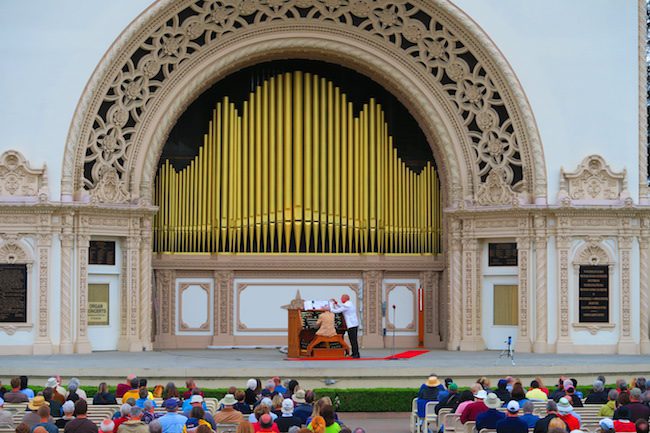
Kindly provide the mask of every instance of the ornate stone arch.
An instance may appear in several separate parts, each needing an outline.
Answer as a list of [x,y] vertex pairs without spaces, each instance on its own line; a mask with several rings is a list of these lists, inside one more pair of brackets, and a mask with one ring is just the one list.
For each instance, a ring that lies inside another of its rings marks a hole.
[[440,169],[447,206],[497,205],[546,201],[546,171],[540,138],[527,99],[507,61],[475,22],[447,0],[420,1],[358,0],[159,0],[130,24],[105,55],[87,85],[76,110],[66,143],[62,180],[62,199],[114,203],[149,203],[155,168],[166,136],[180,114],[199,93],[230,72],[256,62],[280,58],[316,58],[356,68],[392,91],[418,120],[433,149]]

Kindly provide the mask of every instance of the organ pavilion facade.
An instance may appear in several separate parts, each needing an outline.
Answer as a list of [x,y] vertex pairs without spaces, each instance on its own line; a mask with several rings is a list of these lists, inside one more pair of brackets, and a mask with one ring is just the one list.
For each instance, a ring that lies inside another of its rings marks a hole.
[[303,299],[325,300],[348,293],[359,308],[361,344],[368,349],[389,346],[395,334],[398,346],[471,350],[500,349],[510,335],[518,351],[546,353],[650,353],[650,190],[648,180],[644,1],[551,1],[540,4],[476,0],[160,0],[150,4],[144,0],[91,5],[73,1],[74,10],[55,10],[51,4],[29,12],[21,2],[0,5],[4,31],[25,35],[4,53],[0,131],[0,248],[0,352],[22,354],[84,353],[96,350],[132,351],[223,346],[286,344],[286,305],[299,293]]

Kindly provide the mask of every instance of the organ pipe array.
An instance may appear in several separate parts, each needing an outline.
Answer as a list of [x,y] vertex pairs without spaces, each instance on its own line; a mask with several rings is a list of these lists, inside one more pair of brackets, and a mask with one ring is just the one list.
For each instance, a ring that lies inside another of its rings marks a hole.
[[381,107],[372,98],[356,116],[352,104],[344,93],[330,81],[313,74],[296,71],[271,77],[251,92],[241,111],[226,96],[213,110],[207,133],[196,157],[180,172],[166,160],[159,169],[155,185],[155,201],[159,209],[154,222],[155,251],[162,253],[337,253],[436,254],[440,252],[441,207],[439,182],[435,168],[429,161],[419,174],[410,169],[398,155]]

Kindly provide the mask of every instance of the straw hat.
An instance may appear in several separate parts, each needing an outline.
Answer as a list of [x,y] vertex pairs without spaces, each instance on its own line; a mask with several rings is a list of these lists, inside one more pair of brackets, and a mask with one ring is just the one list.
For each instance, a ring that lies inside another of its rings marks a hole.
[[28,405],[28,408],[33,411],[37,411],[40,407],[45,405],[49,406],[49,403],[45,401],[44,397],[42,396],[35,396],[32,400]]
[[435,387],[439,386],[441,382],[439,380],[437,377],[438,376],[429,376],[425,384],[430,387]]
[[497,395],[493,393],[489,393],[484,401],[484,404],[489,408],[493,409],[497,409],[502,406],[502,401],[499,399]]

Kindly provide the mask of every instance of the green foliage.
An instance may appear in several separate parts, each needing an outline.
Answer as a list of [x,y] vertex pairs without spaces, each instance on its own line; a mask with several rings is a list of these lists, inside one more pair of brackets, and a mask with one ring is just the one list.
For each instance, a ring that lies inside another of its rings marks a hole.
[[343,389],[321,388],[314,390],[317,398],[328,396],[336,406],[338,401],[338,411],[343,412],[410,412],[413,398],[417,397],[418,389],[412,388],[384,388],[362,389]]

